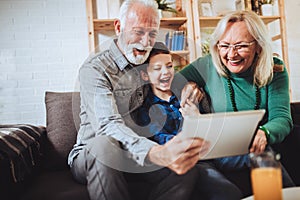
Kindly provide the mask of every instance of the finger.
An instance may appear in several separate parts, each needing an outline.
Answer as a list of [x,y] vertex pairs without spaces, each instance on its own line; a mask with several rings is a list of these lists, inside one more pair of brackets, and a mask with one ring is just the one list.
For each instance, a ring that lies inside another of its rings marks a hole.
[[259,149],[259,152],[257,153],[261,153],[264,152],[265,148],[265,145],[261,145]]
[[265,149],[267,143],[265,142],[267,141],[261,140],[259,143],[259,147],[257,151],[257,153],[262,153]]
[[181,106],[184,106],[185,102],[186,104],[187,99],[192,98],[193,98],[194,95],[193,94],[196,89],[197,91],[195,92],[199,91],[200,92],[199,88],[198,88],[196,83],[192,82],[188,82],[184,87],[181,93]]
[[204,93],[203,90],[202,90],[196,86],[196,87],[193,91],[189,98],[193,103],[198,104],[199,104],[199,103],[202,99],[204,97]]
[[202,158],[207,154],[210,148],[210,142],[206,141],[205,141],[203,145],[202,144],[201,149],[199,153],[199,156]]
[[[198,161],[200,158],[202,152],[203,155],[203,152],[207,152],[207,150],[210,145],[210,143],[202,139],[198,138],[196,139],[190,139],[183,142],[183,143],[186,142],[190,143],[190,145],[188,149],[186,149],[186,151],[180,154],[180,155],[176,160],[172,159],[173,160],[168,167],[176,173],[179,174],[183,174],[185,173],[195,165]],[[192,142],[192,143],[189,142],[193,141]]]
[[199,155],[194,155],[193,157],[189,157],[188,161],[187,159],[186,162],[180,162],[184,164],[179,164],[183,166],[181,170],[181,173],[185,173],[193,167],[195,166],[195,165],[199,160]]
[[199,138],[187,138],[184,140],[182,140],[182,145],[187,147],[186,152],[189,149],[197,148],[201,148],[204,144],[205,146],[207,141],[203,140],[205,139]]
[[267,143],[267,140],[265,134],[261,130],[257,130],[259,131],[257,132],[253,141],[252,146],[250,150],[250,152],[256,152],[256,153],[261,151],[261,149],[264,149]]
[[192,91],[192,93],[189,98],[189,100],[190,100],[196,104],[197,104],[201,101],[198,100],[201,98],[202,94],[200,91],[201,90],[195,89]]
[[169,165],[168,167],[174,171],[175,173],[179,174],[183,174],[185,173],[193,167],[194,167],[197,162],[198,162],[199,158],[199,154],[195,153],[194,155],[186,154],[183,155],[178,159]]
[[256,152],[257,148],[257,141],[256,136],[255,138],[250,149],[251,154],[252,152]]
[[181,93],[181,106],[183,107],[186,103],[186,102],[193,90],[192,86],[188,83],[189,84],[185,85]]
[[205,145],[202,140],[198,139],[187,138],[180,140],[179,139],[180,137],[178,136],[178,141],[174,140],[173,142],[175,143],[168,143],[169,152],[172,152],[172,154],[170,157],[170,163],[175,161],[179,159],[183,160],[187,157],[193,156],[196,154],[200,155],[199,154],[200,150],[201,152],[202,145]]
[[188,99],[187,102],[186,106],[187,105],[189,105],[189,106],[192,111],[195,110],[193,111],[198,111],[199,109],[199,108],[195,103]]
[[190,98],[186,100],[186,102],[185,106],[187,106],[192,107],[190,106],[194,105],[193,100],[192,102]]
[[256,146],[254,150],[252,151],[257,154],[258,154],[262,153],[264,148],[261,146]]
[[197,156],[199,160],[201,158],[202,158],[206,155],[207,155],[208,152],[210,147],[210,142],[209,142],[205,140],[201,140],[200,143],[202,144],[198,145],[196,144],[195,146],[191,145],[191,147],[186,151],[189,153],[188,156]]
[[267,142],[261,139],[262,140],[257,140],[254,145],[254,143],[253,142],[252,149],[251,147],[250,152],[261,153],[264,151],[267,144]]

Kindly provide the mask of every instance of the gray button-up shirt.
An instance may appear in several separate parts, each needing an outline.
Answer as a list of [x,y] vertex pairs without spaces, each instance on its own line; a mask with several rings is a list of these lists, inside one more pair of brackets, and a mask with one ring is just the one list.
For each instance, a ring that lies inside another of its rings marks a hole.
[[145,158],[151,147],[153,147],[156,143],[138,134],[135,128],[136,126],[130,116],[130,112],[142,104],[146,92],[141,79],[138,67],[130,65],[117,46],[115,40],[111,45],[109,49],[103,52],[97,54],[85,61],[79,72],[81,104],[81,111],[80,115],[81,123],[77,138],[77,141],[69,155],[68,163],[71,165],[74,158],[82,148],[86,145],[87,141],[99,135],[105,135],[110,136],[120,142],[122,148],[129,152],[130,157],[142,166],[145,164]]

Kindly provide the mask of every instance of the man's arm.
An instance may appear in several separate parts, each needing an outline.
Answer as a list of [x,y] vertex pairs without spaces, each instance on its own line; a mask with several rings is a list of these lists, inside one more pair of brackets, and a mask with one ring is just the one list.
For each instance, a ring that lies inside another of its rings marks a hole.
[[80,83],[81,107],[81,123],[86,129],[83,134],[79,136],[83,143],[89,139],[99,135],[105,135],[113,138],[120,142],[124,150],[130,152],[131,157],[140,165],[144,165],[144,161],[147,154],[151,147],[153,147],[156,143],[138,135],[126,125],[119,111],[115,97],[113,93],[113,86],[108,76],[111,75],[106,72],[104,68],[96,59],[84,64],[79,73]]

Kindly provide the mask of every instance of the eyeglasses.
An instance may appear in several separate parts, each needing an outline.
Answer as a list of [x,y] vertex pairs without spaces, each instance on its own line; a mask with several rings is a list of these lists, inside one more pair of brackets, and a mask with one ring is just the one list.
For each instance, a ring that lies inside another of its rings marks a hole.
[[244,42],[237,44],[232,44],[218,43],[217,46],[220,51],[220,52],[225,53],[227,53],[229,50],[231,48],[236,51],[239,52],[249,52],[250,50],[250,46],[256,42],[254,41],[250,41],[252,42]]

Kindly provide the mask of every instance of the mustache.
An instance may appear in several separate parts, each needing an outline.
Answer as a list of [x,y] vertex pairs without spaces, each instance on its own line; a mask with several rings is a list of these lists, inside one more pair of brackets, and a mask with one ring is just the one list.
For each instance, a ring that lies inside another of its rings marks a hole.
[[134,44],[130,44],[129,43],[128,48],[133,49],[135,49],[139,51],[151,51],[152,50],[152,46],[149,45],[145,47],[141,44],[139,43],[132,43]]

